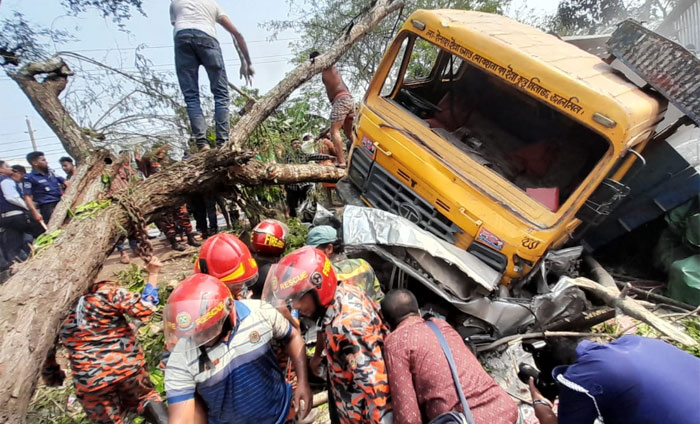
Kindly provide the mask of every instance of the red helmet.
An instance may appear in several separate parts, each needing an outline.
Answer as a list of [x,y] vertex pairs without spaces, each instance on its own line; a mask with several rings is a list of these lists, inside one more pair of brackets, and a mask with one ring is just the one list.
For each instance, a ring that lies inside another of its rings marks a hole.
[[265,219],[253,228],[251,240],[251,247],[254,252],[259,253],[273,255],[279,255],[283,253],[286,245],[286,237],[289,232],[288,227],[283,223],[277,220],[271,219]]
[[330,261],[322,251],[310,246],[305,246],[294,251],[282,258],[279,263],[273,266],[269,271],[263,291],[262,298],[275,306],[286,305],[292,301],[300,298],[306,293],[312,290],[317,292],[319,301],[323,307],[327,307],[333,299],[337,286],[337,278]]
[[166,347],[171,351],[180,339],[189,337],[192,341],[190,348],[195,348],[205,344],[219,336],[225,323],[226,319],[230,319],[231,325],[235,326],[236,317],[234,300],[228,288],[219,280],[209,275],[199,273],[192,275],[184,280],[171,294],[164,309],[164,328]]
[[205,273],[217,278],[225,284],[233,294],[239,293],[243,288],[254,284],[258,276],[258,266],[246,245],[237,237],[231,234],[219,233],[207,239],[201,248],[199,257],[195,261],[193,270],[197,273]]

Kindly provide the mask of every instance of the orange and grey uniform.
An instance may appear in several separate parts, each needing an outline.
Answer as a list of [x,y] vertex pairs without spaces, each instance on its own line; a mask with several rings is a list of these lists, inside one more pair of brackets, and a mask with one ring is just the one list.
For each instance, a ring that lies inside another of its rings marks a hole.
[[327,310],[322,324],[325,335],[325,348],[327,353],[329,378],[332,392],[340,421],[344,424],[361,422],[368,423],[389,423],[392,419],[389,384],[382,352],[385,336],[389,333],[381,319],[376,303],[367,297],[363,291],[353,285],[342,284],[336,289],[335,298]]
[[[124,317],[128,316],[135,320],[146,321],[156,309],[153,304],[141,298],[141,294],[133,293],[113,282],[104,281],[95,284],[80,299],[77,306],[65,320],[59,333],[59,341],[68,352],[76,394],[90,420],[95,423],[121,423],[128,411],[141,413],[147,401],[162,401],[149,379],[143,352],[137,343],[134,329]],[[48,357],[41,375],[45,381],[50,381],[52,373],[58,369],[54,358]]]
[[[183,204],[173,211],[164,214],[154,221],[159,230],[168,238],[173,238],[176,234],[176,224],[180,226],[186,234],[190,235],[193,231],[189,217],[189,213],[185,204]],[[145,177],[147,178],[161,171],[162,166],[159,162],[152,160],[149,157],[145,156],[136,162]]]

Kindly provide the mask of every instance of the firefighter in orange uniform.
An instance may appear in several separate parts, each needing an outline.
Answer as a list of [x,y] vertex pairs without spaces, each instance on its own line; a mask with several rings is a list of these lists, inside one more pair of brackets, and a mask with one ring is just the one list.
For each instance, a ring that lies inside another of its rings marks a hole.
[[[112,281],[102,281],[95,284],[80,298],[76,306],[64,322],[59,334],[59,340],[68,352],[75,392],[90,421],[99,424],[122,423],[129,412],[136,412],[152,423],[167,424],[167,409],[152,384],[147,371],[143,352],[137,342],[134,329],[125,316],[144,322],[156,311],[158,303],[157,281],[162,264],[155,256],[146,267],[149,274],[146,287],[141,295],[132,292]],[[48,386],[61,386],[65,375],[56,361],[54,348],[50,353],[42,369],[42,378]]]
[[388,334],[375,303],[370,300],[363,291],[352,285],[339,285],[331,263],[322,251],[308,246],[296,250],[283,258],[269,273],[263,292],[263,298],[277,306],[288,305],[297,310],[301,316],[319,320],[325,336],[325,347],[328,357],[328,374],[333,400],[328,403],[336,408],[339,421],[344,424],[361,422],[368,423],[390,423],[392,419],[389,383],[382,353],[384,336]]

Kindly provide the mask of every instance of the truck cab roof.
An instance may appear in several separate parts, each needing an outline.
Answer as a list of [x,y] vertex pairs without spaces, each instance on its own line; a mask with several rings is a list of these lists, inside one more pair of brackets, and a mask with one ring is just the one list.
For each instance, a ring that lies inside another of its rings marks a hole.
[[[467,58],[476,65],[507,80],[522,90],[526,91],[602,135],[613,143],[616,156],[630,147],[647,139],[665,109],[665,101],[646,93],[596,56],[586,52],[552,35],[503,16],[478,12],[446,9],[442,10],[418,10],[405,22],[404,29],[416,33],[454,53]],[[425,24],[424,30],[420,31],[415,21]]]

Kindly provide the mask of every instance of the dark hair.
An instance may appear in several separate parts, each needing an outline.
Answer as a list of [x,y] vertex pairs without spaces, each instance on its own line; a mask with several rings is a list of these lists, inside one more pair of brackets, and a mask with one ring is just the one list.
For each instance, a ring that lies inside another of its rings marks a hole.
[[31,163],[39,158],[39,157],[44,156],[44,153],[40,151],[33,151],[35,152],[31,152],[26,155],[26,159],[28,163],[33,164]]
[[5,161],[4,160],[0,160],[0,167],[2,167],[5,163]]
[[388,292],[381,302],[381,310],[386,322],[392,329],[396,329],[399,324],[406,318],[413,315],[420,315],[418,303],[416,298],[413,293],[405,289],[395,289]]
[[69,157],[65,156],[59,159],[59,163],[68,162],[70,162],[72,164],[74,163],[73,159]]
[[309,59],[312,60],[321,55],[320,54],[318,51],[315,50],[311,52],[309,56]]
[[559,365],[571,365],[576,361],[578,356],[576,352],[576,349],[581,339],[573,337],[553,337],[551,338],[547,338],[546,341],[551,358],[554,364]]
[[321,244],[316,247],[317,249],[324,250],[328,246],[332,246],[333,248],[333,253],[335,254],[339,254],[343,253],[344,249],[342,242],[338,239],[330,243]]
[[26,174],[26,169],[24,166],[20,165],[13,165],[11,168],[13,172],[16,172]]

